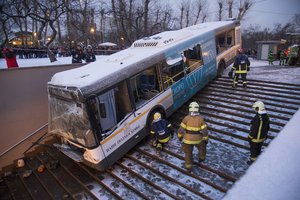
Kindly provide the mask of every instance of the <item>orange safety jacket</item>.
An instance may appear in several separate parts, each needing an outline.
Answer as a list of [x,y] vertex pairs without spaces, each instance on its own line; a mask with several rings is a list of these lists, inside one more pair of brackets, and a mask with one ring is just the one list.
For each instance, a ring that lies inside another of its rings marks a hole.
[[208,141],[208,135],[207,126],[204,120],[200,115],[197,115],[193,116],[189,115],[185,117],[181,123],[178,132],[178,137],[179,139],[183,137],[183,142],[186,144],[198,144],[202,142],[203,141]]

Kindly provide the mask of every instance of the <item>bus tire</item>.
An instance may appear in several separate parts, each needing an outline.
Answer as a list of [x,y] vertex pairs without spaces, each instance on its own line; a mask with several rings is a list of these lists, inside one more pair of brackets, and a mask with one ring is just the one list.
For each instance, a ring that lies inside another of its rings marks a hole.
[[161,109],[157,108],[153,110],[152,110],[150,114],[148,115],[146,127],[146,132],[147,130],[150,134],[151,128],[151,124],[153,120],[154,114],[157,112],[161,113],[162,118],[164,119],[165,117],[165,112]]
[[218,65],[217,73],[217,77],[221,77],[225,69],[225,65],[224,61],[221,61]]

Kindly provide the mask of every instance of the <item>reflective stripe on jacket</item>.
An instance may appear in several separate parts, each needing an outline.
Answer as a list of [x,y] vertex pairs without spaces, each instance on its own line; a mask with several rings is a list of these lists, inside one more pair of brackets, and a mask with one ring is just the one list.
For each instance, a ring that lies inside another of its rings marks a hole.
[[267,114],[268,113],[260,114],[257,113],[251,122],[250,133],[248,137],[251,141],[252,142],[257,143],[262,142],[266,139],[269,129],[270,125],[269,118]]
[[247,73],[248,71],[248,67],[250,66],[250,62],[248,58],[245,54],[239,54],[236,58],[232,67],[233,71],[234,69],[236,74],[240,74]]
[[202,142],[200,141],[207,140],[208,140],[208,135],[207,126],[204,120],[200,115],[192,116],[189,115],[185,117],[181,123],[178,132],[178,138],[183,137],[183,142],[186,144],[198,144]]
[[166,121],[167,120],[162,119],[161,120],[155,121],[153,121],[151,129],[151,134],[155,134],[155,135],[159,142],[164,143],[169,141],[171,135],[171,131],[170,129],[172,128],[171,124]]

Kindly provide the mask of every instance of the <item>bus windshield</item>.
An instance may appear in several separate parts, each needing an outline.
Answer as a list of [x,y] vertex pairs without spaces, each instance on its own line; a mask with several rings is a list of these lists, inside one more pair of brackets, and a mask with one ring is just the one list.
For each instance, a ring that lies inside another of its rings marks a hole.
[[77,103],[71,100],[65,100],[49,96],[49,133],[57,134],[71,141],[81,145],[85,147],[92,147],[96,145],[96,141],[93,133],[91,127],[86,110],[84,104]]

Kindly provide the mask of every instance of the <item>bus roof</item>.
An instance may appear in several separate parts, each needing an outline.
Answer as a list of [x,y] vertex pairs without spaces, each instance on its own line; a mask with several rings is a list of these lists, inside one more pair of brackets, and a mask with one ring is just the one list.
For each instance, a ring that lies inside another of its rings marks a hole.
[[147,63],[147,67],[164,59],[162,51],[163,52],[181,42],[206,33],[212,31],[218,31],[218,32],[227,27],[234,27],[237,22],[231,21],[219,21],[217,22],[209,22],[203,23],[175,31],[168,31],[135,41],[130,48],[118,52],[109,56],[104,56],[96,61],[81,67],[57,73],[53,76],[51,81],[47,84],[64,87],[75,87],[85,96],[91,93],[95,93],[111,86],[117,82],[143,70],[143,66]]

